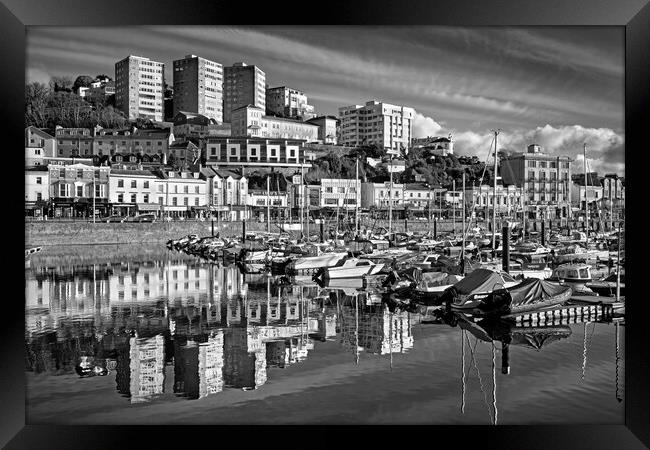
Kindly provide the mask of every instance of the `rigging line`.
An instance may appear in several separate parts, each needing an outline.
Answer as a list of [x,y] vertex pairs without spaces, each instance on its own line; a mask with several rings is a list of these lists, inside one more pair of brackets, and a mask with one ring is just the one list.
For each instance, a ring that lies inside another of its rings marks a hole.
[[[482,184],[483,179],[487,168],[487,164],[489,159],[492,148],[492,144],[494,143],[494,135],[491,140],[490,144],[486,159],[485,160],[483,171],[481,175],[478,186],[480,187]],[[471,217],[468,224],[467,223],[467,228],[463,233],[464,237],[466,237],[471,225]],[[472,212],[474,212],[477,205],[476,200],[473,196],[472,201]],[[465,193],[462,194],[465,195]]]
[[470,352],[474,367],[476,371],[478,380],[479,380],[480,389],[483,394],[484,399],[484,403],[486,406],[491,422],[492,420],[492,413],[489,406],[487,399],[487,394],[485,391],[480,374],[480,370],[478,368],[476,360],[474,356],[474,351],[478,342],[478,338],[476,338],[475,344],[473,350],[469,342],[469,338],[470,337],[466,336],[469,349],[470,347]]

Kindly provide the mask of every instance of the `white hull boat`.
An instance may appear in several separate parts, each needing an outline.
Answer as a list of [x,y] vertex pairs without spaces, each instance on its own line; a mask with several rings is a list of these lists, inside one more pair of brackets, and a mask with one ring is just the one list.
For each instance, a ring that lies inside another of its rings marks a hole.
[[362,277],[366,275],[373,275],[378,273],[384,266],[384,264],[375,264],[368,260],[363,260],[356,258],[350,258],[335,266],[326,268],[323,273],[323,279],[355,278]]
[[288,265],[287,270],[298,272],[309,271],[314,271],[321,268],[325,268],[334,266],[346,257],[347,257],[347,253],[327,253],[317,256],[303,257],[297,258]]

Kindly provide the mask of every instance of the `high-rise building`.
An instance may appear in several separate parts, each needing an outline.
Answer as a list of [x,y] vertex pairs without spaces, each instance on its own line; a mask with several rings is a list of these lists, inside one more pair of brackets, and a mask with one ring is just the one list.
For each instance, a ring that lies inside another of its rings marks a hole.
[[125,113],[129,120],[140,118],[149,119],[159,122],[163,121],[164,67],[164,63],[153,61],[148,58],[131,55],[115,64],[115,94],[116,108]]
[[339,108],[340,134],[339,144],[351,146],[376,145],[382,147],[392,154],[398,154],[400,149],[409,149],[412,137],[412,124],[415,114],[414,108],[393,105],[373,100],[366,103],[365,106],[355,105]]
[[287,118],[298,118],[305,120],[315,117],[313,106],[308,104],[307,96],[303,92],[284,86],[271,88],[266,88],[266,109],[269,113],[281,116]]
[[265,73],[258,67],[254,65],[250,66],[242,62],[224,68],[223,101],[224,99],[223,117],[223,121],[230,123],[231,119],[231,112],[235,109],[250,104],[259,107],[264,111],[266,107],[266,84]]
[[182,59],[173,61],[173,76],[174,96],[173,107],[174,115],[181,111],[187,111],[201,114],[220,123],[223,123],[223,98],[222,94],[223,82],[223,69],[221,64],[193,55],[188,55]]

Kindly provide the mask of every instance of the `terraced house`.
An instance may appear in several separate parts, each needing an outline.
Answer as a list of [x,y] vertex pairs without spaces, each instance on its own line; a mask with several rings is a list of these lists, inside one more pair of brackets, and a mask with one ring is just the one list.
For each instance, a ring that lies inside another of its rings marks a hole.
[[108,199],[110,167],[95,167],[83,164],[72,164],[63,166],[49,164],[48,168],[49,176],[49,194],[53,217],[92,217],[93,200],[97,211],[97,216],[107,215],[109,207]]

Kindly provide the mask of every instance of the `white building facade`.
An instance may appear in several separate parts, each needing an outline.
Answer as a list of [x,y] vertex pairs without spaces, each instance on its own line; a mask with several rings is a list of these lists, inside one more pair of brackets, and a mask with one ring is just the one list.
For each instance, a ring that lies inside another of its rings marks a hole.
[[321,194],[320,198],[321,202],[320,207],[339,208],[356,208],[358,200],[360,207],[361,193],[361,181],[357,179],[321,179]]
[[131,55],[115,64],[115,94],[116,108],[124,113],[129,120],[141,118],[159,122],[163,122],[164,108],[164,63],[153,61],[148,58]]
[[401,149],[409,149],[412,138],[412,125],[415,114],[414,108],[393,105],[372,100],[363,105],[355,105],[339,108],[340,134],[339,144],[348,146],[377,145],[385,149],[392,154],[398,154]]

